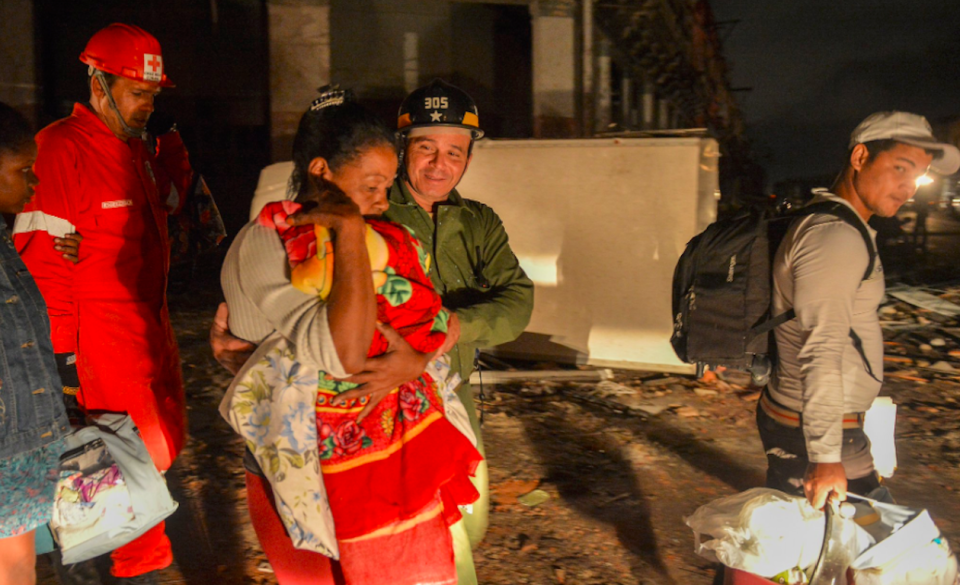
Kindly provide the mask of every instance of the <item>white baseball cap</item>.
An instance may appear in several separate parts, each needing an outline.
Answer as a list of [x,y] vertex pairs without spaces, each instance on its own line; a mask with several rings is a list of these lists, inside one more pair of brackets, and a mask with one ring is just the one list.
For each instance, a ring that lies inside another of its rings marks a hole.
[[857,144],[880,140],[892,140],[938,152],[940,156],[935,156],[930,169],[942,175],[951,175],[960,169],[960,149],[951,144],[940,142],[933,136],[932,129],[925,117],[912,113],[893,111],[876,112],[869,116],[858,125],[851,135],[849,148],[853,148]]

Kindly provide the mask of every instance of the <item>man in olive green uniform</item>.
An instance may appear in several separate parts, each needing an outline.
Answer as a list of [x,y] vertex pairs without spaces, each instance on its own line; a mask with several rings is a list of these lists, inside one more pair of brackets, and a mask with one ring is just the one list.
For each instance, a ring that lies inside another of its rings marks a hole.
[[[510,247],[502,222],[493,210],[482,203],[462,198],[455,188],[468,168],[474,139],[481,138],[476,105],[465,92],[440,80],[436,80],[410,94],[401,106],[398,122],[402,156],[401,173],[389,195],[390,207],[383,217],[410,227],[434,258],[431,280],[443,299],[444,307],[451,311],[451,338],[458,329],[460,337],[449,352],[452,368],[464,380],[457,392],[466,408],[478,440],[478,449],[485,454],[473,395],[469,381],[473,368],[476,348],[493,346],[516,339],[529,322],[533,306],[533,284],[523,271]],[[473,481],[482,495],[453,530],[459,580],[460,585],[476,583],[471,548],[482,540],[488,524],[489,492],[487,462],[483,461]]]
[[[474,140],[482,137],[475,103],[465,92],[438,79],[411,93],[402,104],[398,120],[398,136],[402,140],[400,174],[389,195],[390,207],[383,217],[411,228],[432,256],[431,279],[451,316],[448,326],[448,342],[439,352],[449,354],[452,369],[464,380],[458,391],[478,440],[478,449],[484,453],[477,411],[469,379],[473,370],[475,350],[511,341],[521,334],[530,320],[533,306],[533,286],[511,249],[502,222],[493,210],[481,203],[462,198],[455,189],[469,165]],[[368,409],[390,391],[422,373],[428,357],[417,353],[398,335],[389,335],[391,351],[380,357],[368,359],[364,372],[348,379],[363,385],[342,395],[344,400],[369,394]],[[481,496],[463,515],[463,520],[452,526],[459,585],[477,584],[471,549],[483,539],[488,524],[489,492],[487,463],[483,460],[473,480]],[[252,346],[228,334],[226,307],[222,304],[210,333],[214,356],[227,368],[235,372]]]

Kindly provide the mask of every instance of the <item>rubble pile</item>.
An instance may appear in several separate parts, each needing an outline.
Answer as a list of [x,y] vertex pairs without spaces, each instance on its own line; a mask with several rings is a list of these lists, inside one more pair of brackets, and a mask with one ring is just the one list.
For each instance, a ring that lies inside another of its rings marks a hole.
[[900,287],[891,290],[887,302],[880,307],[880,315],[885,341],[885,367],[886,377],[926,384],[934,380],[958,382],[960,378],[960,297],[960,287],[934,293],[913,288]]
[[[890,288],[888,297],[879,310],[885,345],[884,369],[885,382],[882,394],[891,396],[901,409],[897,435],[910,434],[935,436],[941,444],[927,451],[933,456],[960,461],[960,423],[953,422],[954,411],[960,408],[960,286],[942,291],[900,286]],[[731,370],[707,371],[702,378],[657,372],[599,370],[595,380],[584,379],[588,368],[581,367],[564,376],[562,369],[550,369],[549,380],[539,378],[536,370],[529,370],[525,380],[523,371],[511,373],[511,381],[492,387],[502,393],[517,393],[521,398],[551,404],[574,403],[586,408],[611,412],[645,421],[675,422],[683,426],[702,427],[712,422],[725,422],[737,427],[751,427],[761,387],[752,386],[749,374]],[[537,364],[537,368],[560,368],[555,364]]]

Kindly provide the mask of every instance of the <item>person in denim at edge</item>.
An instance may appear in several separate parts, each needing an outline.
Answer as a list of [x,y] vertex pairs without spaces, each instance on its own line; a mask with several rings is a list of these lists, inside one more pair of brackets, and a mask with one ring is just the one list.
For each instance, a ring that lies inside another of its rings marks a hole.
[[[5,219],[2,224],[2,242],[0,248],[0,345],[0,582],[18,585],[36,583],[34,530],[48,522],[52,514],[59,458],[69,426],[61,391],[61,384],[50,338],[50,326],[44,301],[33,279],[15,249]],[[32,130],[24,117],[8,105],[0,103],[0,214],[17,214],[31,198],[38,180],[32,169],[37,153]]]

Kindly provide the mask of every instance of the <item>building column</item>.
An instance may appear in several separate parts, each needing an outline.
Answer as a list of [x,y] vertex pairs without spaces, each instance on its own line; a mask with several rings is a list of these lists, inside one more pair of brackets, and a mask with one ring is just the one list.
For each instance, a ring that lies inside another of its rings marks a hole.
[[659,99],[658,129],[668,129],[670,124],[670,105],[667,99]]
[[594,55],[594,47],[593,0],[582,0],[581,26],[582,30],[582,62],[581,66],[582,76],[582,87],[581,110],[580,114],[582,135],[589,136],[593,133],[595,82],[594,70],[595,66]]
[[37,63],[35,57],[35,44],[34,35],[35,25],[33,0],[3,0],[0,4],[0,20],[3,24],[3,31],[0,35],[0,100],[21,112],[26,118],[36,125],[38,115],[39,89],[37,83]]
[[419,79],[419,37],[417,32],[404,32],[404,88],[406,94],[410,94],[420,86]]
[[654,128],[654,122],[656,102],[655,93],[655,85],[649,79],[645,79],[643,86],[642,104],[641,105],[642,113],[641,128],[645,130],[649,130]]
[[300,118],[312,100],[317,97],[317,88],[330,83],[330,39],[329,0],[268,0],[270,75],[271,150],[273,161],[287,160],[291,158],[293,140]]
[[597,62],[597,79],[595,132],[607,132],[612,121],[611,56],[611,48],[610,41],[604,37],[600,40]]
[[534,134],[537,138],[575,137],[577,125],[576,104],[576,47],[577,43],[575,15],[577,4],[575,0],[541,0],[531,5],[533,24],[533,88]]
[[628,130],[632,128],[633,124],[632,120],[633,100],[633,84],[628,72],[625,70],[621,80],[621,130]]

